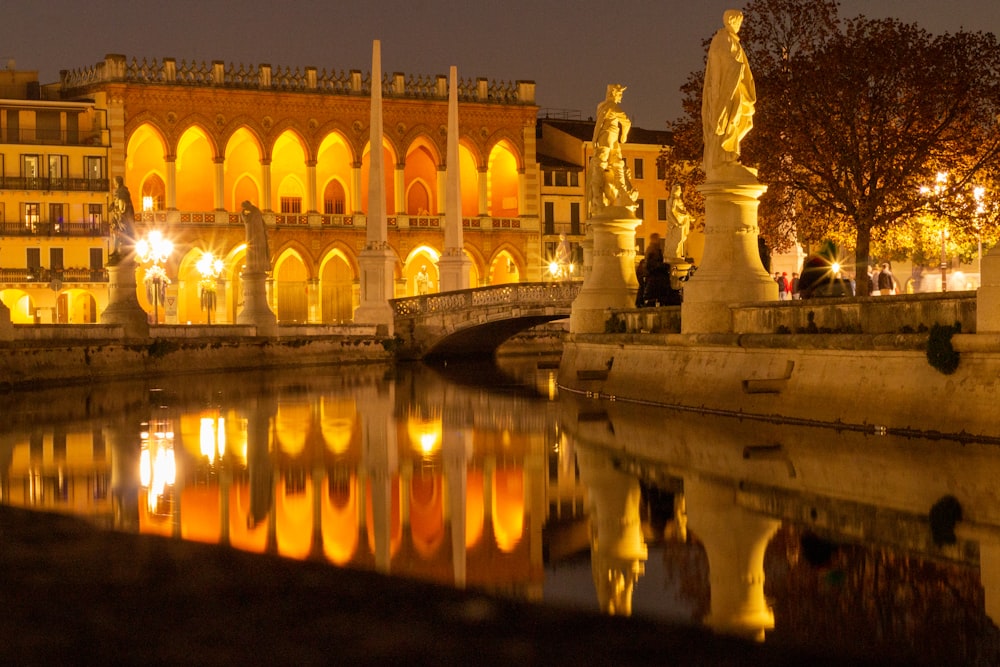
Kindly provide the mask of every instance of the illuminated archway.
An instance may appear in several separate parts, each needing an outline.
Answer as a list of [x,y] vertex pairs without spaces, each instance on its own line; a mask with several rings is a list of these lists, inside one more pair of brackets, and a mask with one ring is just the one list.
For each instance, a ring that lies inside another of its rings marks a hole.
[[479,170],[477,161],[471,150],[461,143],[459,149],[460,179],[461,185],[462,217],[476,217],[480,214],[479,205]]
[[489,275],[488,284],[491,285],[514,283],[520,282],[520,268],[511,253],[506,250],[502,250],[495,255],[489,267]]
[[439,252],[430,246],[422,245],[412,250],[404,263],[403,270],[403,276],[406,281],[406,296],[414,296],[419,294],[419,275],[422,270],[426,270],[427,278],[427,292],[431,293],[439,291],[440,284],[437,264],[440,257]]
[[277,318],[279,322],[291,322],[306,323],[308,319],[308,282],[309,276],[302,257],[296,252],[290,250],[283,253],[276,262],[273,274]]
[[489,214],[494,217],[517,217],[519,213],[519,178],[517,160],[513,152],[505,141],[501,141],[493,147],[489,155],[488,168],[488,194]]
[[349,215],[355,211],[355,202],[350,201],[350,188],[346,185],[351,183],[352,164],[356,161],[344,137],[337,131],[326,136],[321,143],[317,154],[316,175],[318,183],[322,184],[323,199],[321,205],[321,212],[328,215]]
[[239,211],[242,201],[249,201],[262,209],[266,209],[267,205],[262,199],[262,190],[260,186],[262,150],[257,137],[244,127],[234,132],[227,142],[225,153],[224,186],[226,197],[224,204],[229,211]]
[[354,305],[354,272],[343,252],[339,250],[333,250],[321,266],[320,275],[320,293],[321,318],[323,323],[339,323],[348,322],[353,319]]
[[166,189],[164,181],[160,174],[155,172],[150,172],[142,182],[139,201],[134,201],[133,206],[139,208],[144,211],[162,210],[165,206]]
[[68,289],[58,294],[56,305],[57,315],[56,319],[57,323],[78,324],[85,324],[96,323],[98,319],[97,306],[96,301],[92,294],[82,289]]
[[438,163],[437,155],[429,141],[424,137],[419,137],[414,141],[406,155],[404,171],[404,177],[406,197],[405,206],[407,215],[434,215],[443,209],[437,201]]
[[215,209],[214,196],[214,163],[215,151],[205,132],[200,127],[194,126],[185,130],[178,143],[175,166],[176,172],[176,206],[179,210],[194,211],[209,211]]
[[[383,146],[383,162],[386,202],[385,209],[388,216],[396,214],[394,203],[394,171],[396,162],[394,154],[389,144],[384,141]],[[369,210],[368,198],[369,194],[370,170],[370,144],[366,146],[362,161],[361,180],[361,196],[362,212],[367,214]]]
[[8,289],[0,291],[0,298],[10,311],[11,321],[16,324],[35,324],[35,306],[30,297],[25,291],[16,289]]
[[[161,174],[166,174],[166,164],[165,160],[166,144],[161,134],[151,124],[144,124],[137,127],[129,137],[126,147],[126,164],[125,183],[131,192],[142,196],[144,184],[154,175],[162,182]],[[133,205],[137,210],[141,210],[142,204],[142,199],[135,200],[136,194],[133,194]],[[160,208],[165,207],[165,202],[160,202]]]
[[275,141],[271,158],[271,182],[279,185],[274,193],[275,200],[270,203],[269,209],[288,213],[304,213],[308,210],[303,184],[308,182],[306,170],[306,152],[305,143],[298,134],[290,130],[286,130]]

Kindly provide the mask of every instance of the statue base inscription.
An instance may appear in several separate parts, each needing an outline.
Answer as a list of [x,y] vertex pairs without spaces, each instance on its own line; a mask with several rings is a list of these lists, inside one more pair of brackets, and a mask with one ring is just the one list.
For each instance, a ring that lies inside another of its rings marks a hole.
[[603,215],[587,221],[592,230],[593,246],[590,271],[586,276],[580,292],[573,303],[570,320],[570,333],[604,333],[608,309],[626,309],[634,306],[638,285],[635,270],[635,229],[641,222],[629,209],[622,207],[607,207]]
[[117,263],[108,265],[109,286],[108,290],[109,298],[108,307],[100,314],[100,323],[122,325],[124,334],[128,338],[146,338],[149,334],[149,325],[148,316],[138,302],[136,291],[137,287],[135,275],[136,267],[134,260],[127,258]]

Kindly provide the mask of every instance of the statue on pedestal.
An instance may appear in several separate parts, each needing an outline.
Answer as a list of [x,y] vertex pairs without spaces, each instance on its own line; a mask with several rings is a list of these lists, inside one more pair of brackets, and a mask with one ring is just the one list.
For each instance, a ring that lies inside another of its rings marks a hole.
[[686,259],[686,242],[691,226],[692,217],[687,211],[682,198],[681,184],[674,184],[667,202],[667,231],[664,246],[664,257],[667,261],[675,259]]
[[241,205],[242,210],[241,217],[245,227],[246,241],[246,271],[252,273],[268,273],[271,269],[267,237],[265,224],[261,210],[248,201],[244,201]]
[[635,212],[638,194],[630,182],[630,173],[621,152],[621,145],[626,142],[632,122],[621,108],[620,103],[626,87],[618,84],[608,84],[606,98],[597,108],[593,140],[595,154],[590,160],[589,170],[591,215],[595,216],[603,212],[606,207],[613,206],[622,207]]
[[135,242],[135,231],[134,227],[135,213],[130,193],[121,176],[115,176],[114,181],[114,187],[112,195],[112,201],[109,207],[110,227],[113,240],[113,247],[108,259],[109,264],[117,264],[131,252]]
[[724,27],[717,31],[711,42],[708,52],[703,90],[702,111],[704,150],[704,170],[710,181],[713,174],[725,176],[724,171],[756,173],[739,164],[740,143],[752,127],[756,101],[755,83],[745,54],[737,34],[743,22],[743,13],[738,10],[725,10],[723,17]]

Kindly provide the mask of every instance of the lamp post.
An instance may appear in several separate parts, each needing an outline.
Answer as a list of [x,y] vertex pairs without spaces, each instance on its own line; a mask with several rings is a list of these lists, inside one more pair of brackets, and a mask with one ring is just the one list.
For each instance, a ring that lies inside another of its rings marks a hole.
[[163,266],[173,251],[173,244],[170,240],[165,238],[159,230],[152,230],[147,236],[136,243],[135,248],[136,255],[142,264],[151,263],[146,271],[144,280],[147,288],[147,296],[152,298],[154,306],[154,323],[159,323],[158,308],[159,302],[163,299],[166,286],[169,285],[170,281]]
[[[941,274],[941,292],[947,292],[947,245],[948,231],[946,226],[943,226],[941,233],[941,241],[940,262],[939,266]],[[933,188],[925,186],[920,188],[920,192],[925,195],[932,195],[937,199],[945,192],[948,176],[948,172],[938,172]]]
[[201,306],[206,311],[207,322],[210,326],[212,322],[211,314],[216,309],[216,282],[224,267],[223,261],[215,256],[210,252],[205,252],[196,264],[196,268],[201,276],[200,289]]

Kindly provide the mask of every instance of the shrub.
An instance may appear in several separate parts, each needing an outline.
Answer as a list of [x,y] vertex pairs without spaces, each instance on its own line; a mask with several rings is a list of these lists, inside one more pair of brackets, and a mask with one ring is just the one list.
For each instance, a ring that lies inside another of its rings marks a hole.
[[935,324],[930,329],[927,346],[927,358],[930,365],[946,375],[954,373],[957,369],[960,361],[959,354],[952,345],[951,339],[954,334],[960,331],[961,325],[957,321],[954,325],[950,326]]

